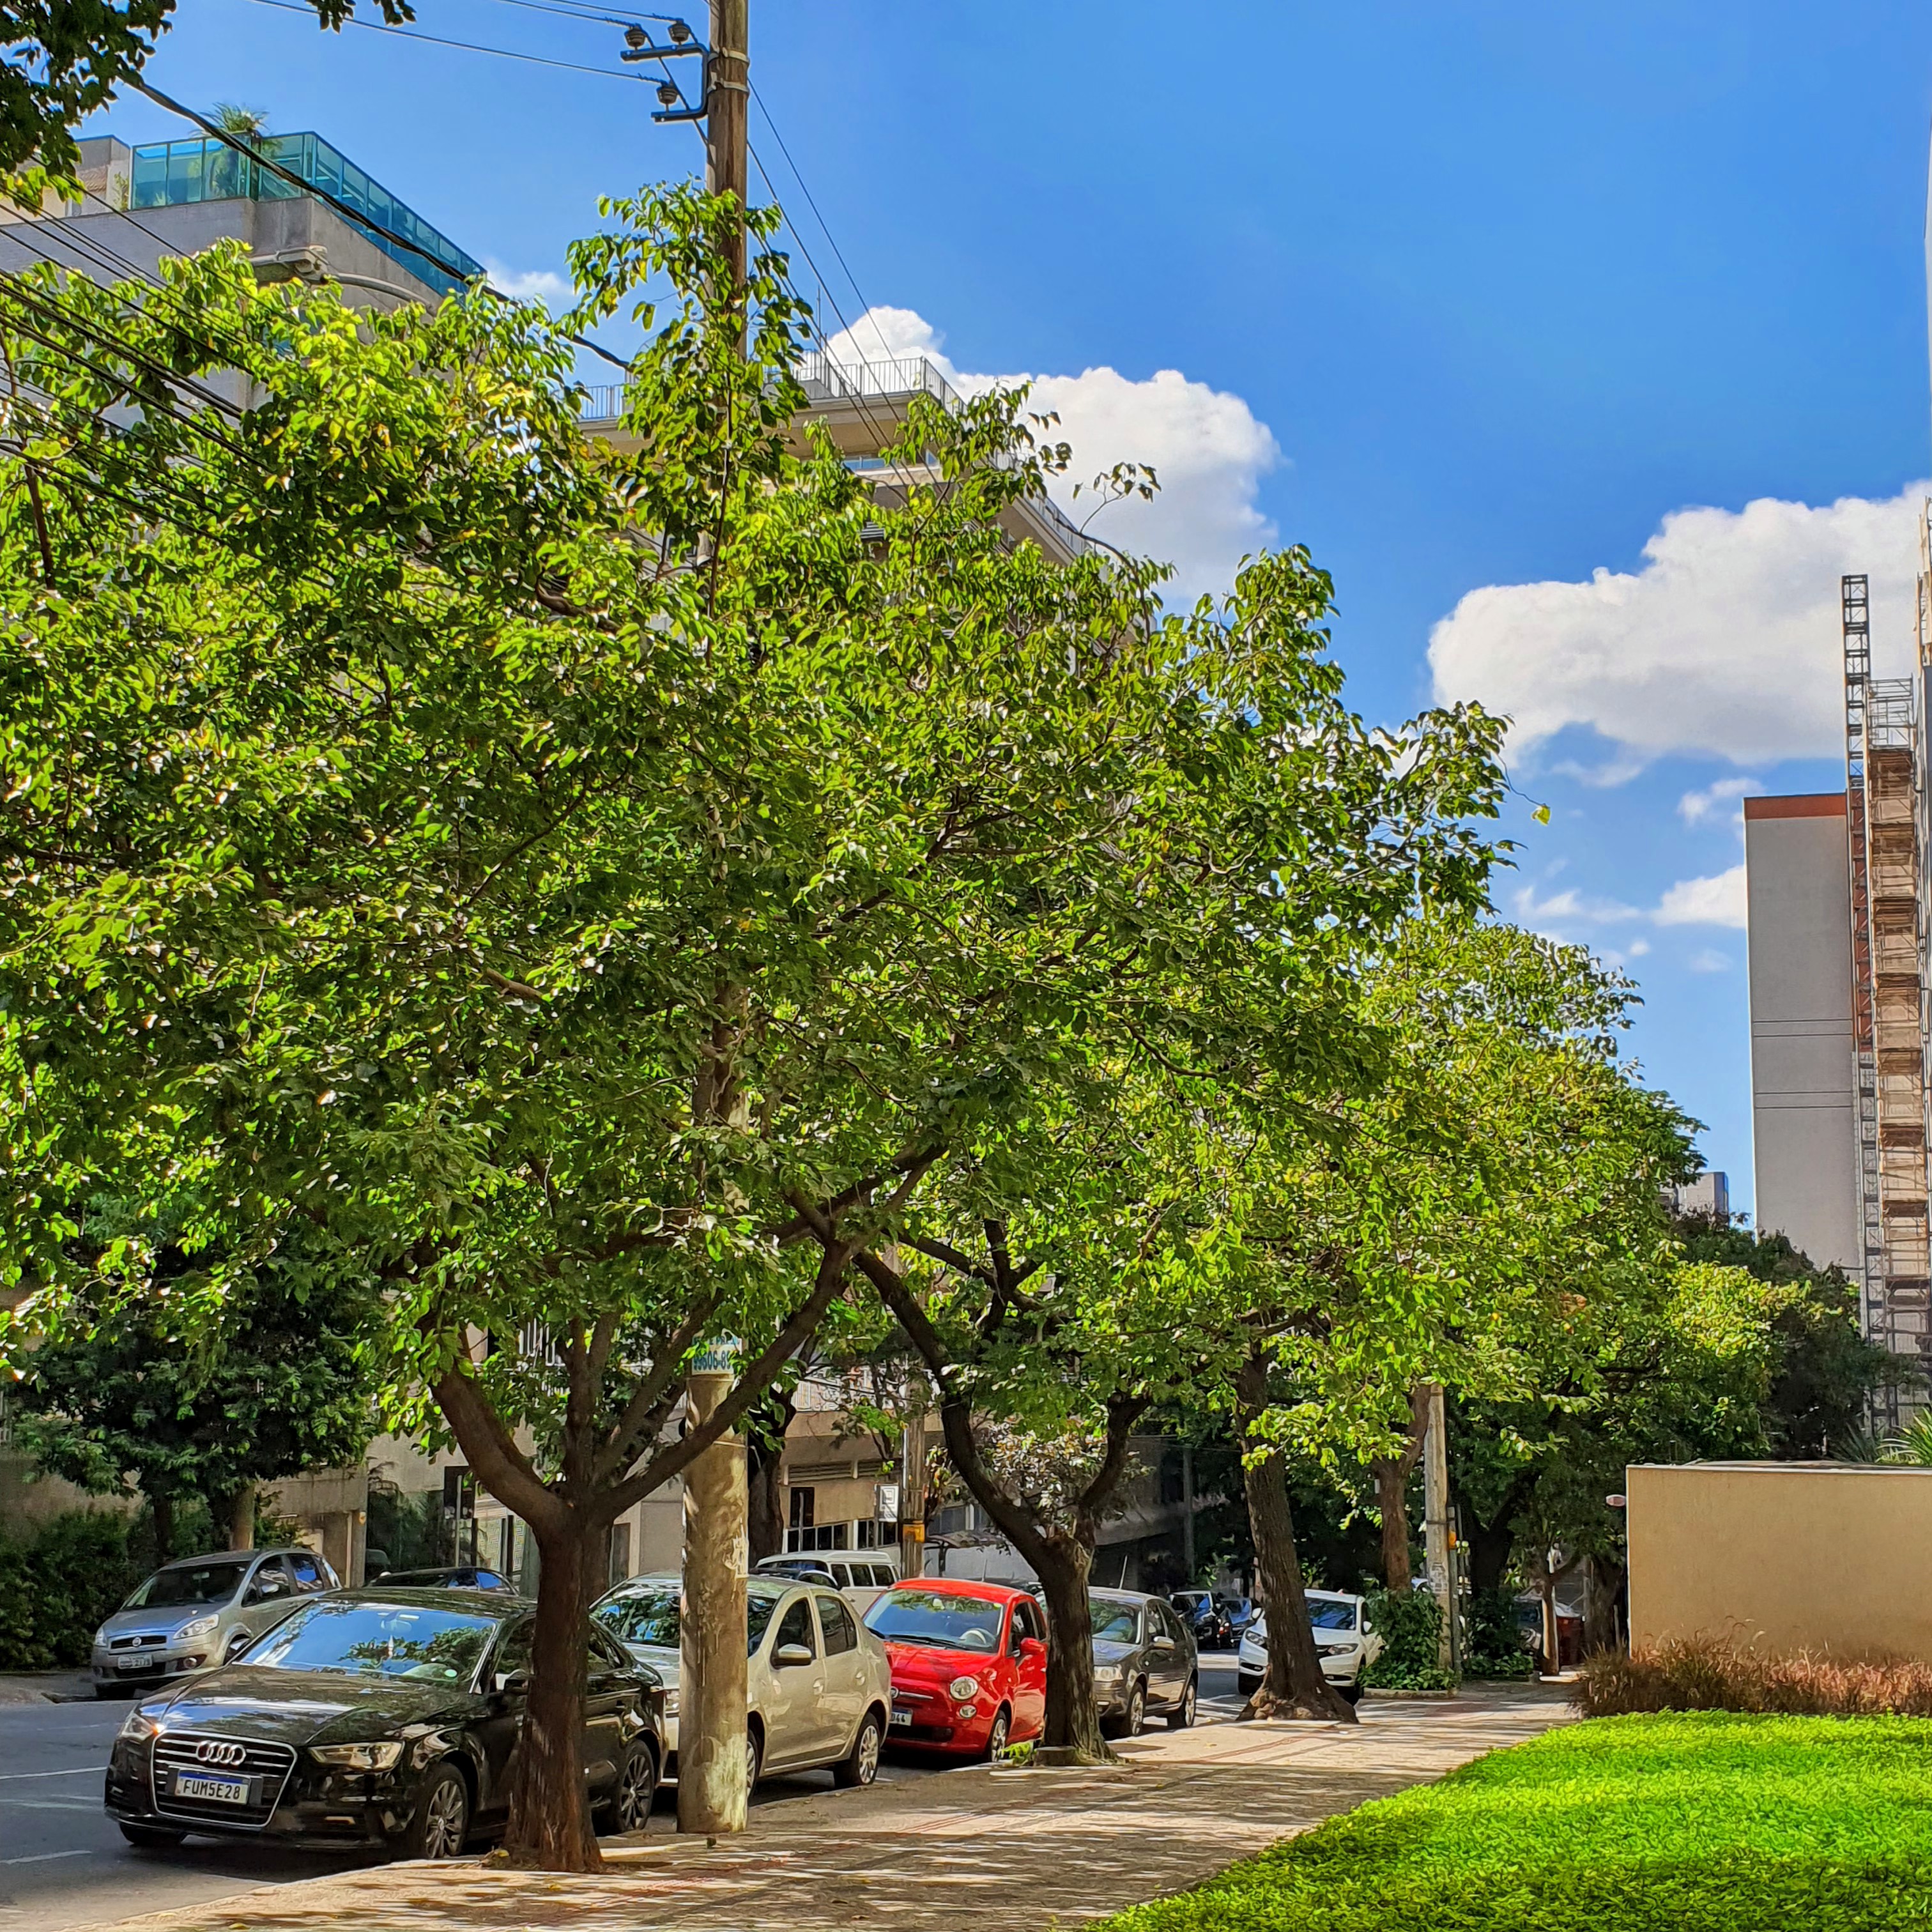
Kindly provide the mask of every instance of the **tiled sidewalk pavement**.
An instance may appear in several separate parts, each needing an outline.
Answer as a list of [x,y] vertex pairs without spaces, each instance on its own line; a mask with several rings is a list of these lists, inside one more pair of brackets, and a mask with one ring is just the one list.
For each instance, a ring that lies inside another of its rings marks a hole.
[[956,1772],[757,1807],[748,1833],[712,1846],[668,1833],[660,1817],[650,1834],[605,1841],[606,1872],[582,1879],[490,1870],[477,1864],[393,1865],[242,1894],[209,1906],[124,1922],[133,1932],[516,1932],[567,1925],[587,1932],[704,1928],[705,1932],[836,1932],[860,1927],[905,1928],[905,1932],[1046,1932],[1192,1885],[1235,1859],[1357,1804],[1436,1777],[1484,1751],[1524,1741],[1564,1718],[1560,1691],[1514,1686],[1466,1690],[1454,1701],[1366,1702],[1359,1726],[1210,1724],[1183,1733],[1157,1732],[1126,1746],[1120,1768]]

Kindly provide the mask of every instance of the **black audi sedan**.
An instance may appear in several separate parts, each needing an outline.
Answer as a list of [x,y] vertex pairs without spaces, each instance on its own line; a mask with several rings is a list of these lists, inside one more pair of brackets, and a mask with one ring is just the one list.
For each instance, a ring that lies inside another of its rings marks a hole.
[[[106,1776],[105,1808],[131,1844],[154,1849],[178,1844],[188,1834],[270,1838],[278,1844],[340,1850],[385,1845],[410,1858],[452,1858],[472,1837],[501,1830],[526,1698],[534,1605],[524,1598],[464,1589],[378,1588],[316,1597],[256,1642],[237,1663],[174,1681],[136,1706],[115,1742]],[[595,1625],[586,1625],[590,1658],[584,1718],[587,1786],[603,1828],[638,1829],[647,1819],[664,1760],[662,1682]]]

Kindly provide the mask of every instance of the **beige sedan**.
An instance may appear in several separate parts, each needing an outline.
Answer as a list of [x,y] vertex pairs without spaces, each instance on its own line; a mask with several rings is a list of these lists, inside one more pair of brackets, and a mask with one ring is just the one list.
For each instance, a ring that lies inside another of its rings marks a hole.
[[[890,1672],[884,1644],[860,1623],[850,1604],[836,1591],[778,1576],[754,1576],[748,1580],[748,1779],[754,1787],[760,1777],[830,1768],[840,1786],[870,1784],[876,1774],[890,1701]],[[676,1714],[681,1676],[681,1588],[675,1576],[634,1577],[613,1588],[593,1609],[592,1616],[664,1681],[666,1749],[674,1754],[679,1742]]]

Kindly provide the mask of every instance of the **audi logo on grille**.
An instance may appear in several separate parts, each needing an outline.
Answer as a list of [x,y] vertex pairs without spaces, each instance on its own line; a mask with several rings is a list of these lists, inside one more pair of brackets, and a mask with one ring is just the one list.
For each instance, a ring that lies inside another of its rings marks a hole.
[[212,1766],[238,1766],[246,1762],[246,1747],[239,1742],[205,1740],[198,1743],[195,1748],[195,1756],[200,1762]]

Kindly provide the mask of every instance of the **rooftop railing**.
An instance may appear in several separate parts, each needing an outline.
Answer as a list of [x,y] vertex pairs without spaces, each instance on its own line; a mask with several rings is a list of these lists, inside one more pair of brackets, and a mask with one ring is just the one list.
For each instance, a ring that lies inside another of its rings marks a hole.
[[352,211],[349,218],[358,231],[418,280],[446,295],[484,272],[484,267],[316,134],[304,132],[260,136],[256,144],[260,158],[213,138],[139,146],[133,150],[130,202],[135,210],[231,199],[262,200],[298,198],[302,191],[261,162],[270,160]]

